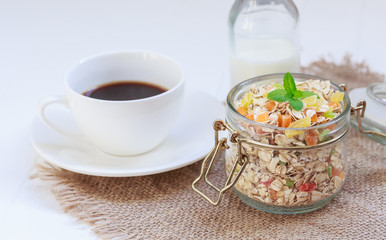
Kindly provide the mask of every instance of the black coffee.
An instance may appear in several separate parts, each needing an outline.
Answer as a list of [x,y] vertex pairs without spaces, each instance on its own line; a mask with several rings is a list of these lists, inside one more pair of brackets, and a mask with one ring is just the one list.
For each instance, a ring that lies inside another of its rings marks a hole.
[[115,101],[124,100],[133,100],[145,98],[157,95],[167,91],[167,90],[161,87],[154,84],[144,82],[128,81],[118,81],[109,83],[98,86],[94,89],[84,92],[83,95],[93,98],[105,100],[117,100]]

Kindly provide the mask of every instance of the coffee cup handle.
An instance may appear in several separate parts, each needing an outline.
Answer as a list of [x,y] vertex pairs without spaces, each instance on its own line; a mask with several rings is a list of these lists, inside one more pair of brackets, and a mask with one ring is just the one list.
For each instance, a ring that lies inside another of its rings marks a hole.
[[49,105],[58,104],[70,109],[68,102],[65,97],[61,96],[52,96],[42,100],[39,105],[39,111],[38,113],[41,120],[49,127],[55,131],[63,135],[73,138],[80,139],[84,138],[84,136],[80,134],[73,133],[69,131],[59,127],[54,124],[49,120],[48,119],[45,114],[46,109]]

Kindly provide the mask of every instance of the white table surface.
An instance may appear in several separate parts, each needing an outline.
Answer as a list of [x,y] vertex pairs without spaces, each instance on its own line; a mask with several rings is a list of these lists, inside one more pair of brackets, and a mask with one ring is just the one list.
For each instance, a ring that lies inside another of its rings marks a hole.
[[[69,66],[86,56],[103,51],[127,49],[144,49],[158,51],[172,56],[182,63],[187,73],[187,86],[195,86],[220,99],[225,96],[228,74],[227,15],[233,0],[101,0],[32,1],[22,0],[1,0],[0,5],[0,145],[0,239],[97,239],[88,226],[80,223],[62,211],[46,185],[28,179],[36,161],[44,161],[34,150],[29,140],[29,131],[31,123],[35,116],[39,101],[47,95],[60,95],[64,93],[63,86],[64,75]],[[385,19],[386,2],[381,0],[296,0],[301,16],[300,28],[301,34],[301,61],[303,65],[322,56],[338,61],[347,53],[351,53],[355,61],[365,60],[374,71],[386,73],[386,31],[384,25]]]

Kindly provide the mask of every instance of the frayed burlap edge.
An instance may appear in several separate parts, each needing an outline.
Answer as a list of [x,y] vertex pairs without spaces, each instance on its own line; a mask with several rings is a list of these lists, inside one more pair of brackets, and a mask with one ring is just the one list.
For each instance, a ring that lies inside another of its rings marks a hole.
[[330,61],[325,58],[322,58],[309,64],[308,66],[302,68],[302,72],[307,73],[327,79],[332,81],[338,84],[346,84],[348,91],[360,87],[365,87],[371,83],[379,82],[383,82],[385,78],[385,75],[371,71],[370,67],[366,63],[365,61],[359,62],[353,62],[350,55],[346,54],[341,62],[337,63]]

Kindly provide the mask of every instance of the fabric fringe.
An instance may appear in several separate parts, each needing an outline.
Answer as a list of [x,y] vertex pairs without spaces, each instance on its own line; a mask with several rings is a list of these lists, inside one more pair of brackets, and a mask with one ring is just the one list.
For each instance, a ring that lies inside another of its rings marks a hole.
[[308,66],[302,67],[302,71],[304,72],[330,80],[338,84],[346,84],[348,91],[360,87],[365,87],[371,83],[379,82],[383,82],[385,79],[385,75],[372,71],[365,61],[359,62],[353,62],[350,54],[346,54],[340,63],[336,63],[325,58],[322,58],[309,64]]

